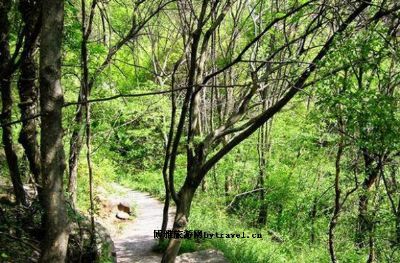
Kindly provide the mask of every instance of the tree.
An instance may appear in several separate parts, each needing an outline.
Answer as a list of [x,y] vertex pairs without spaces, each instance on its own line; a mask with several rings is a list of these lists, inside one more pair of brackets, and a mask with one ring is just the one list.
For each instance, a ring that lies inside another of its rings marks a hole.
[[41,163],[43,182],[44,215],[42,220],[45,227],[45,232],[42,244],[42,252],[40,262],[65,262],[68,240],[68,221],[64,197],[63,177],[65,166],[63,142],[62,114],[63,100],[63,91],[61,85],[61,63],[62,49],[61,50],[64,15],[64,0],[44,0],[42,3],[42,27],[40,37],[40,98],[41,130],[40,143]]
[[37,115],[38,93],[35,83],[37,70],[36,67],[34,55],[37,45],[37,39],[40,32],[41,21],[40,16],[40,1],[35,1],[23,0],[19,2],[19,10],[21,14],[24,25],[23,26],[23,34],[24,42],[20,60],[20,73],[18,81],[18,88],[20,101],[19,106],[21,112],[22,126],[19,136],[19,141],[24,148],[35,183],[38,190],[39,198],[41,198],[41,190],[40,161],[39,145],[37,139],[37,122],[34,117]]
[[[76,204],[77,177],[79,158],[82,146],[84,129],[85,126],[83,122],[86,110],[85,101],[89,100],[90,95],[100,74],[112,64],[114,58],[120,50],[136,38],[151,19],[173,1],[170,0],[166,1],[161,1],[155,0],[154,3],[147,2],[145,12],[140,12],[143,1],[135,2],[132,12],[131,19],[131,24],[127,31],[116,43],[110,42],[107,54],[101,63],[90,73],[88,68],[89,66],[88,42],[92,32],[96,8],[99,4],[97,0],[92,0],[88,16],[84,11],[81,23],[82,34],[81,47],[81,53],[82,61],[86,61],[86,66],[83,66],[80,78],[81,83],[76,107],[76,111],[74,119],[75,123],[69,144],[70,146],[68,161],[69,170],[68,191],[71,197],[72,204]],[[104,16],[102,9],[99,8],[101,14]],[[85,91],[87,89],[87,98]],[[143,13],[143,16],[139,15]]]
[[[367,1],[354,6],[352,5],[341,7],[342,13],[346,17],[332,26],[333,30],[323,32],[327,34],[328,38],[315,40],[313,32],[317,31],[320,35],[323,23],[336,23],[332,21],[322,21],[329,9],[318,5],[314,6],[312,1],[288,7],[271,19],[257,35],[251,38],[243,48],[229,62],[207,75],[205,65],[209,38],[214,30],[219,27],[226,14],[234,4],[233,2],[218,3],[218,9],[213,2],[204,0],[199,8],[200,12],[190,16],[196,18],[194,24],[188,24],[187,28],[191,29],[185,56],[187,63],[187,69],[185,79],[186,92],[182,105],[178,123],[174,131],[171,150],[168,161],[169,167],[169,176],[168,185],[171,196],[177,206],[173,229],[183,231],[187,227],[191,204],[196,190],[210,169],[220,160],[234,148],[251,135],[290,102],[297,93],[305,89],[310,84],[306,81],[320,68],[324,58],[332,48],[336,48],[340,50],[340,46],[335,46],[337,37],[346,37],[345,31],[353,21],[360,21],[359,16],[371,3]],[[246,63],[245,55],[248,50],[259,41],[276,25],[292,22],[294,26],[298,25],[304,9],[316,7],[314,19],[303,28],[292,31],[298,34],[287,40],[277,50],[258,63],[257,69],[249,72],[244,71],[247,77],[253,80],[250,84],[246,85],[247,89],[240,95],[234,111],[225,121],[222,125],[205,135],[200,134],[199,123],[199,95],[209,80],[241,62]],[[259,75],[268,63],[274,63],[273,59],[283,50],[288,53],[288,57],[282,57],[275,63],[279,66],[289,64],[294,66],[287,68],[293,80],[285,84],[276,95],[280,97],[265,110],[253,113],[253,117],[246,119],[250,114],[252,98],[260,88],[259,82],[263,83]],[[185,126],[187,127],[186,139],[187,173],[185,181],[177,193],[174,184],[174,174],[177,152]],[[179,250],[181,239],[171,239],[163,258],[163,262],[173,262]],[[208,11],[216,8],[220,11],[215,22],[208,26],[210,16]],[[378,9],[367,21],[380,19],[386,12]],[[227,135],[233,135],[226,144],[221,146],[222,138]],[[316,53],[315,46],[320,47]],[[301,58],[296,57],[299,53]],[[297,15],[296,19],[291,18]],[[298,54],[292,51],[297,50]]]
[[2,108],[1,115],[2,133],[3,131],[2,137],[5,153],[17,203],[27,205],[26,195],[20,175],[18,164],[18,158],[13,145],[12,132],[12,126],[7,124],[11,121],[13,100],[12,101],[11,84],[12,75],[16,69],[15,60],[15,56],[17,52],[11,57],[9,43],[9,32],[10,24],[8,17],[11,6],[11,1],[6,0],[0,4],[0,80],[1,90]]

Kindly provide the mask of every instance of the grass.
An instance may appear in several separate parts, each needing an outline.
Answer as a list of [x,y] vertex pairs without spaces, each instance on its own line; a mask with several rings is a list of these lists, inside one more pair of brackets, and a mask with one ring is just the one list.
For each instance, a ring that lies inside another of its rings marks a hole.
[[[308,241],[304,239],[298,239],[288,236],[282,244],[271,240],[266,228],[262,229],[253,228],[246,224],[245,219],[249,215],[233,216],[225,211],[225,206],[224,199],[219,193],[203,193],[199,190],[194,199],[191,212],[188,228],[192,230],[201,230],[210,232],[229,233],[262,233],[263,239],[243,238],[233,238],[229,239],[225,238],[216,238],[204,240],[183,240],[179,254],[210,248],[214,248],[223,252],[225,256],[230,262],[235,263],[243,262],[266,263],[271,262],[275,263],[286,262],[306,263],[311,262],[330,262],[329,255],[327,251],[326,240],[322,240],[311,246]],[[117,169],[110,163],[102,162],[102,166],[97,168],[106,168],[97,173],[96,184],[103,186],[107,189],[111,182],[116,182],[126,187],[150,193],[154,197],[163,200],[164,194],[164,187],[162,178],[162,174],[160,170],[151,170],[140,172],[122,172]],[[366,260],[360,255],[356,253],[349,253],[349,249],[343,248],[342,253],[338,250],[338,254],[344,262],[362,262]],[[178,183],[176,188],[179,189],[179,184],[183,179],[184,174],[177,171],[176,176]],[[167,247],[166,241],[157,246],[155,250],[162,251]],[[88,202],[82,192],[83,203]],[[110,177],[110,173],[115,174]]]

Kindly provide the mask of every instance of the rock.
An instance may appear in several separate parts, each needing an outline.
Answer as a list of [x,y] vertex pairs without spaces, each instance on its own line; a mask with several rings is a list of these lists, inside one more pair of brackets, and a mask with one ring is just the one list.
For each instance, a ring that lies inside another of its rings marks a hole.
[[122,200],[122,202],[121,200],[117,206],[118,210],[126,213],[130,215],[132,211],[131,210],[130,204],[126,200]]
[[103,251],[107,252],[106,256],[107,255],[110,260],[111,258],[111,263],[115,263],[117,262],[115,252],[115,246],[110,234],[106,227],[101,224],[102,223],[96,222],[96,234],[98,242],[98,250],[99,252]]
[[182,254],[177,257],[175,262],[178,263],[196,263],[200,262],[205,263],[229,263],[229,261],[224,257],[223,253],[217,250],[213,249],[206,249],[208,250],[204,250],[191,253],[186,253]]
[[[89,247],[83,244],[89,244],[91,235],[91,223],[90,218],[82,214],[79,214],[79,226],[77,221],[72,221],[70,225],[70,233],[68,247],[68,257],[65,263],[80,262],[78,261],[86,262],[90,262],[83,259],[86,257],[91,257],[93,252]],[[116,263],[116,258],[112,255],[115,251],[115,246],[110,234],[106,227],[101,224],[100,222],[96,221],[95,224],[96,239],[97,251],[98,255],[106,256],[112,263]]]
[[284,241],[284,239],[277,233],[272,230],[268,230],[268,234],[271,236],[271,240],[279,243],[283,243]]
[[126,220],[130,218],[128,217],[131,216],[127,213],[122,211],[118,211],[116,215],[117,218],[122,220]]

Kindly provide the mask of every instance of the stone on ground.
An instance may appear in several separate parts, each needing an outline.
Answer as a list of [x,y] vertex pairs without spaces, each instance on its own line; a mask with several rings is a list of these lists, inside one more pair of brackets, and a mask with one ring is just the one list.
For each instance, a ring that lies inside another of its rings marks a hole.
[[206,250],[198,251],[190,253],[186,253],[179,255],[176,259],[175,263],[201,263],[199,262],[206,263],[229,263],[229,262],[224,256],[222,252],[212,249],[208,249]]
[[121,200],[117,206],[118,210],[126,213],[130,214],[132,213],[130,204],[129,202],[125,200]]
[[128,217],[131,216],[127,213],[122,211],[118,211],[116,215],[117,218],[122,220],[126,220],[130,218]]

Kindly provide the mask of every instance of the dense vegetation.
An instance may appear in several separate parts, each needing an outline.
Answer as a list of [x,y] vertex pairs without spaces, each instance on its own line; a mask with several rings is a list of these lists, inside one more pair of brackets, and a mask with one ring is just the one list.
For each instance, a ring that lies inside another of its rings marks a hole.
[[[231,262],[400,262],[400,155],[399,66],[400,4],[395,1],[370,1],[296,0],[274,1],[252,0],[160,0],[122,1],[2,0],[0,4],[0,56],[2,145],[0,170],[2,189],[12,185],[12,199],[3,189],[0,216],[0,242],[4,244],[11,239],[23,245],[32,238],[40,243],[40,262],[64,262],[74,237],[69,239],[68,224],[86,216],[90,236],[86,246],[92,254],[87,261],[106,261],[103,256],[96,255],[96,226],[94,222],[98,212],[97,188],[108,188],[111,182],[149,192],[165,202],[164,214],[176,208],[175,230],[187,229],[226,233],[263,233],[263,239],[213,239],[202,241],[172,239],[161,247],[165,249],[163,262],[173,262],[178,252],[212,246],[224,252]],[[0,250],[0,257],[13,262],[13,251]],[[166,217],[160,225],[165,230]]]

